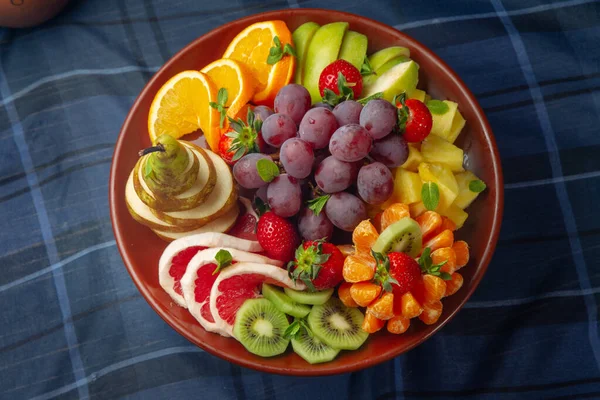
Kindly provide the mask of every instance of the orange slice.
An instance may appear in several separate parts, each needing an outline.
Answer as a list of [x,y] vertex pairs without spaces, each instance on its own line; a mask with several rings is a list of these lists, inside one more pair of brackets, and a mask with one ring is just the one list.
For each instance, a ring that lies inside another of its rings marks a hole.
[[256,23],[247,27],[232,40],[222,58],[230,58],[238,61],[248,66],[256,78],[257,84],[256,91],[252,99],[253,104],[271,106],[278,91],[292,80],[295,69],[295,57],[285,54],[282,59],[272,65],[266,63],[270,50],[274,45],[275,35],[280,39],[282,49],[287,44],[292,45],[292,35],[284,21],[276,20]]
[[[201,72],[209,76],[219,90],[223,88],[227,90],[228,98],[226,104],[228,116],[235,119],[243,109],[247,114],[247,109],[244,108],[252,98],[254,94],[257,82],[251,70],[244,64],[236,60],[223,58],[215,61],[203,68]],[[225,119],[223,127],[224,129],[228,124]],[[206,140],[210,142],[208,136]],[[217,145],[219,140],[216,140]]]
[[210,101],[217,102],[217,88],[207,75],[197,71],[183,71],[173,77],[160,88],[151,105],[148,120],[148,127],[150,138],[153,143],[160,135],[165,133],[177,138],[200,129],[206,134],[218,128],[219,113],[208,105]]

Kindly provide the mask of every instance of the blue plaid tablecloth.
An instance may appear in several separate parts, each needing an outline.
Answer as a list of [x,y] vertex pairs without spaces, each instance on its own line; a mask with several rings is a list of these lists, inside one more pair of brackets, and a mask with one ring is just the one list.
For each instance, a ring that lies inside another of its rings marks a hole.
[[[598,308],[600,295],[600,2],[588,0],[480,0],[476,1],[322,0],[235,0],[220,2],[185,0],[74,0],[61,15],[40,27],[22,30],[0,29],[0,399],[313,399],[576,399],[600,399],[600,345]],[[288,7],[320,7],[338,9],[370,17],[396,27],[429,46],[455,69],[481,101],[495,132],[504,168],[506,203],[501,237],[493,260],[478,290],[456,318],[426,343],[391,361],[357,373],[318,378],[298,378],[269,375],[231,365],[191,345],[158,317],[136,290],[116,249],[109,216],[107,185],[113,147],[129,107],[150,77],[171,56],[195,38],[220,25],[249,14]]]

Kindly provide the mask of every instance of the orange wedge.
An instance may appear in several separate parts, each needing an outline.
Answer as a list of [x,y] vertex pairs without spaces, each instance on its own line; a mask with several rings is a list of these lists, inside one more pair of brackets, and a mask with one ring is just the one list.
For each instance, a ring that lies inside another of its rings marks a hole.
[[160,88],[151,105],[148,120],[148,127],[150,138],[153,143],[160,135],[165,133],[177,138],[200,129],[209,137],[210,133],[218,129],[219,113],[208,105],[210,101],[217,102],[217,88],[208,76],[198,71],[183,71],[173,77]]
[[272,65],[266,63],[270,50],[274,45],[274,39],[276,35],[281,43],[281,49],[287,44],[292,45],[292,36],[284,21],[275,20],[256,23],[247,27],[232,40],[222,58],[230,58],[238,61],[248,66],[253,73],[257,83],[256,91],[252,99],[253,104],[273,106],[274,99],[278,91],[292,80],[295,69],[295,57],[285,54],[279,61]]
[[[205,67],[200,71],[209,76],[219,89],[223,88],[227,90],[228,97],[225,106],[227,109],[227,116],[234,118],[238,117],[241,110],[245,109],[246,104],[251,100],[254,94],[257,82],[251,70],[244,64],[238,61],[231,59],[218,59]],[[227,120],[224,120],[224,129],[228,125]],[[244,120],[246,116],[244,113]]]

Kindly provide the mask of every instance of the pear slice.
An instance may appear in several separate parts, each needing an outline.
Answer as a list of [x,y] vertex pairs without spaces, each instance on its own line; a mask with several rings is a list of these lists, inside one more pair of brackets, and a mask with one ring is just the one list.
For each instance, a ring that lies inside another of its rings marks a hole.
[[342,59],[347,61],[356,67],[360,71],[366,56],[368,44],[368,37],[355,31],[347,31],[344,36],[339,54],[338,59]]
[[[217,177],[216,183],[212,191],[203,203],[196,207],[191,209],[182,211],[164,212],[157,210],[151,209],[155,216],[168,224],[183,228],[198,228],[218,218],[223,215],[233,207],[237,198],[237,192],[229,166],[223,161],[221,157],[211,151],[205,150],[214,165]],[[199,148],[190,142],[181,141],[182,144],[192,149]]]
[[238,216],[240,212],[240,206],[236,207],[234,206],[223,215],[215,220],[204,225],[197,229],[186,232],[171,232],[152,229],[161,239],[168,241],[172,241],[180,238],[202,233],[210,232],[225,233],[235,225]]
[[321,73],[326,66],[337,60],[344,35],[349,25],[347,22],[334,22],[320,27],[316,32],[310,42],[305,60],[304,69],[303,84],[307,89],[311,96],[312,104],[322,100],[319,90],[319,80]]
[[144,165],[145,160],[143,160],[138,174],[134,174],[134,185],[136,192],[142,201],[149,207],[157,210],[166,212],[171,211],[182,211],[194,208],[201,204],[210,194],[215,186],[217,177],[214,165],[206,153],[203,148],[194,149],[186,148],[190,155],[190,160],[198,164],[198,177],[190,189],[176,196],[167,197],[161,196],[151,191],[143,177]]
[[301,85],[304,69],[307,51],[310,43],[315,33],[320,27],[320,25],[314,22],[306,22],[299,27],[293,32],[292,37],[297,56],[295,79],[295,83]]
[[154,215],[151,208],[146,205],[139,197],[136,192],[134,186],[134,175],[139,173],[141,163],[139,161],[131,172],[126,185],[125,196],[127,208],[134,219],[138,222],[152,229],[156,229],[161,231],[180,232],[189,231],[190,227],[180,227],[169,224],[161,220]]
[[364,84],[362,97],[365,98],[379,92],[383,92],[383,98],[391,103],[395,96],[403,92],[409,95],[415,90],[418,82],[418,75],[419,69],[418,64],[412,61],[403,62],[394,66],[377,78],[373,84]]

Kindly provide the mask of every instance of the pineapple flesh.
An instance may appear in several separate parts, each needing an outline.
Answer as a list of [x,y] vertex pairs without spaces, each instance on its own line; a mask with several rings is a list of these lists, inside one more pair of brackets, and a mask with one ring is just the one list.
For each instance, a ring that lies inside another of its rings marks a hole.
[[463,164],[463,150],[442,138],[434,135],[429,135],[423,142],[421,148],[421,154],[425,162],[428,162],[441,164],[448,167],[451,171],[456,172],[464,171]]
[[448,208],[455,200],[459,192],[457,181],[450,169],[440,164],[430,163],[421,163],[418,168],[419,174],[423,182],[432,182],[437,183],[440,194],[439,204],[436,210],[443,210]]
[[459,191],[454,203],[458,207],[464,210],[466,208],[478,197],[478,193],[471,191],[469,187],[470,182],[474,180],[480,180],[477,176],[470,171],[464,171],[455,175],[456,181],[458,185]]
[[423,162],[424,160],[422,155],[418,148],[412,143],[408,145],[409,154],[406,162],[400,167],[413,172],[417,172],[419,164]]

